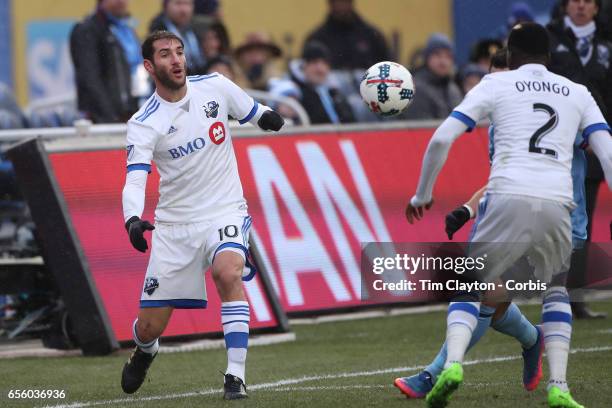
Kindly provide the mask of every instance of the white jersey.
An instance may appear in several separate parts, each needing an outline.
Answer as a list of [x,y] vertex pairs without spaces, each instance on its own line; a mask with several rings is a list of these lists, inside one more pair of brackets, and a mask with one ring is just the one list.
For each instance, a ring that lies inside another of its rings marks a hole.
[[481,82],[468,93],[460,105],[450,114],[472,128],[477,121],[488,117],[495,126],[494,152],[487,193],[518,194],[554,200],[570,204],[573,198],[571,171],[573,147],[577,132],[581,132],[586,142],[593,131],[609,129],[601,112],[587,88],[548,71],[542,64],[526,64],[515,70],[495,73],[485,76]]
[[127,170],[150,170],[151,162],[155,163],[160,174],[159,199],[155,213],[155,221],[165,223],[189,223],[205,221],[235,211],[246,213],[246,205],[240,180],[228,122],[228,114],[243,123],[252,119],[263,108],[239,87],[222,75],[216,74],[187,77],[187,93],[183,99],[175,103],[167,102],[155,93],[129,121],[127,133]]

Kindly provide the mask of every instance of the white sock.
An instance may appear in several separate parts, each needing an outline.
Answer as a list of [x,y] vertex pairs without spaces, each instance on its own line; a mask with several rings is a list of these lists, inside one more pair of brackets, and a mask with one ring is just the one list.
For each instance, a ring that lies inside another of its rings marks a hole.
[[553,386],[559,387],[562,391],[566,392],[568,391],[568,387],[566,379],[567,364],[569,351],[569,343],[561,341],[545,341],[545,347],[549,364],[550,378],[547,387],[548,390]]
[[245,301],[234,301],[232,302],[222,302],[222,308],[221,315],[227,352],[228,360],[228,364],[226,374],[231,374],[240,378],[245,382],[245,368],[248,344],[250,313],[249,303]]
[[561,287],[551,287],[545,293],[543,301],[542,318],[542,327],[544,336],[545,348],[549,365],[550,377],[547,389],[553,386],[557,386],[563,391],[568,391],[568,386],[566,380],[567,365],[572,329],[572,314],[571,307],[569,303],[569,296],[565,288]]
[[448,368],[454,362],[462,363],[473,332],[477,324],[480,306],[480,302],[451,302],[447,314],[447,331],[446,335],[447,351],[447,357],[444,368]]
[[140,350],[146,353],[151,354],[156,354],[159,349],[159,340],[158,338],[146,343],[142,342],[138,337],[136,330],[137,324],[138,319],[136,319],[133,324],[133,339],[136,344]]

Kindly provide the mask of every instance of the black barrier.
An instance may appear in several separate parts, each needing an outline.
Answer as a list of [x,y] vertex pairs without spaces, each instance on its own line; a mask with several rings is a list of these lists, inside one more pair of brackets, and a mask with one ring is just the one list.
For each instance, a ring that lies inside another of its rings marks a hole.
[[91,275],[88,264],[72,225],[63,196],[60,191],[42,142],[38,139],[32,139],[11,147],[6,154],[12,162],[21,188],[37,228],[42,255],[47,268],[53,275],[60,291],[73,325],[76,338],[80,347],[85,355],[105,355],[117,349],[119,345],[111,328],[109,320]]
[[261,278],[263,288],[278,323],[278,325],[274,331],[281,332],[290,332],[291,330],[288,318],[280,303],[279,299],[275,291],[270,278],[271,271],[267,270],[263,262],[261,262],[261,254],[255,240],[252,235],[249,239],[249,252]]

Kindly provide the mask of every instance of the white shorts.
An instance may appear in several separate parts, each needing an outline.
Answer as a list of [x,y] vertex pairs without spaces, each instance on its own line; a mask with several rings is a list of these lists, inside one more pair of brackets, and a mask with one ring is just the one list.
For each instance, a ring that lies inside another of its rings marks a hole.
[[572,230],[570,216],[571,207],[559,202],[532,197],[508,194],[487,194],[480,204],[478,216],[471,233],[469,251],[470,257],[486,257],[485,268],[480,276],[482,281],[493,282],[514,265],[524,255],[534,269],[534,277],[544,282],[550,282],[553,276],[568,271],[572,248]]
[[147,269],[140,302],[140,308],[170,306],[176,308],[206,308],[207,300],[204,273],[213,263],[215,256],[221,251],[231,251],[241,255],[246,260],[242,280],[251,280],[256,272],[249,255],[249,234],[251,223],[251,216],[240,213],[225,216],[206,222],[187,224],[174,224],[156,223],[152,236],[151,253]]

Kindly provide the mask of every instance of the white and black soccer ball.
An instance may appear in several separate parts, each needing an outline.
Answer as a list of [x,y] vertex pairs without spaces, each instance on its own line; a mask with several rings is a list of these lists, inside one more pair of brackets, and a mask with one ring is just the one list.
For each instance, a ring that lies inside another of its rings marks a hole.
[[392,116],[397,115],[403,111],[413,100],[415,93],[415,89],[413,79],[411,73],[403,66],[397,63],[388,61],[384,61],[371,66],[365,73],[360,84],[360,93],[362,98],[371,111],[382,116]]

